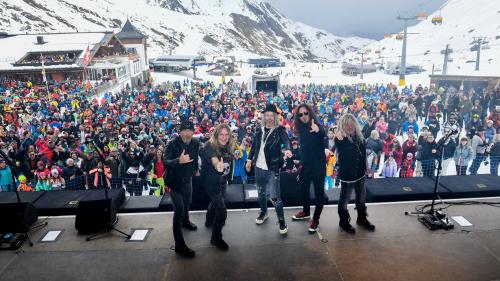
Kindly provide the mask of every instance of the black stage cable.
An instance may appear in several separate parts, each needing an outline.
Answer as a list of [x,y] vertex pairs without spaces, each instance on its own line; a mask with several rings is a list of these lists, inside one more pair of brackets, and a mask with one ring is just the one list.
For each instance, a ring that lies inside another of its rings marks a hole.
[[[452,206],[462,206],[479,205],[483,205],[500,208],[500,202],[486,202],[480,201],[469,200],[465,201],[453,202],[446,201],[440,202],[435,205],[446,205],[437,209],[439,210],[443,210],[447,209]],[[418,212],[424,213],[427,208],[431,207],[430,203],[426,204],[420,205],[415,206],[415,211]]]

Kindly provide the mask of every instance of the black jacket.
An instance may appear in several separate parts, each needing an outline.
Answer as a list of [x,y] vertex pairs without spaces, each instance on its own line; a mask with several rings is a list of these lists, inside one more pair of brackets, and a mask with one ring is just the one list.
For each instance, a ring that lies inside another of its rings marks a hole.
[[73,166],[68,166],[63,169],[62,176],[67,183],[70,181],[71,176],[73,176],[78,177],[83,175],[83,174],[82,170],[75,165]]
[[[227,181],[230,175],[231,166],[231,162],[234,160],[233,153],[224,148],[217,150],[212,146],[210,142],[206,142],[200,153],[201,161],[201,167],[200,172],[202,185],[204,188],[207,194],[211,197],[219,195],[225,191],[225,186],[227,185]],[[222,158],[224,166],[225,167],[223,172],[217,171],[213,165],[211,160],[213,157]]]
[[337,150],[339,171],[339,176],[341,180],[348,181],[353,181],[358,179],[364,176],[366,172],[366,142],[358,138],[354,138],[351,142],[346,136],[342,141],[335,137],[335,145]]
[[[456,149],[456,145],[454,140],[452,139],[450,139],[448,143],[442,146],[443,152],[443,160],[449,159],[454,157],[454,154]],[[443,138],[438,141],[437,146],[442,145],[444,138]],[[438,152],[436,156],[437,156],[438,159],[441,155],[439,153],[441,152]]]
[[438,158],[438,157],[437,153],[433,153],[432,150],[437,148],[437,144],[435,142],[431,143],[430,143],[427,141],[425,141],[421,146],[419,150],[420,156],[420,161],[431,160]]
[[369,125],[369,123],[366,123],[362,129],[362,133],[365,139],[367,139],[369,138],[372,131],[375,130],[376,126],[376,122],[372,122],[372,125]]
[[[284,161],[282,153],[283,149],[290,150],[290,143],[285,128],[280,126],[271,131],[266,141],[264,149],[264,153],[266,158],[266,163],[268,170],[272,171],[277,172],[283,167]],[[256,130],[253,141],[248,160],[251,160],[253,165],[255,165],[258,157],[261,146],[262,138],[264,134],[262,127],[261,127]]]
[[[185,144],[180,136],[178,136],[169,143],[166,148],[166,151],[164,155],[164,160],[165,170],[164,174],[165,184],[174,191],[182,193],[182,188],[187,181],[195,174],[198,169],[199,141],[193,138],[189,144]],[[179,158],[184,149],[186,154],[188,154],[193,161],[185,164],[179,164]]]
[[326,135],[324,130],[322,126],[318,124],[319,130],[317,133],[311,132],[308,126],[301,126],[300,129],[299,139],[301,155],[301,162],[303,170],[307,171],[311,171],[318,172],[324,174],[326,173],[326,169],[325,142]]

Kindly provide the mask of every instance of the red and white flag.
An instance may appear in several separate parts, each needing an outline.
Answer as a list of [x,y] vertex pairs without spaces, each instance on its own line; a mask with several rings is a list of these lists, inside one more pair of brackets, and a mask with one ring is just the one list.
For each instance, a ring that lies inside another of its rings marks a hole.
[[90,60],[90,50],[88,45],[84,55],[83,60],[83,66],[85,67],[89,64]]

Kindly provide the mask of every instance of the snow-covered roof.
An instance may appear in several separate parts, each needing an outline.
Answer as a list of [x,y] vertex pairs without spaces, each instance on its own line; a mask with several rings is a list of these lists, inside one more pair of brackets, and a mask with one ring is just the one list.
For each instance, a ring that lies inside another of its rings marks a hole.
[[[0,38],[0,71],[30,70],[37,69],[41,69],[41,65],[26,65],[20,66],[14,64],[28,54],[39,53],[62,52],[66,51],[80,53],[74,63],[68,64],[45,65],[45,69],[76,68],[81,68],[84,54],[88,46],[91,50],[96,50],[99,45],[108,40],[112,32],[79,32],[77,33],[61,33],[39,34],[24,34],[12,36],[4,38]],[[43,36],[44,44],[37,44],[37,36]]]

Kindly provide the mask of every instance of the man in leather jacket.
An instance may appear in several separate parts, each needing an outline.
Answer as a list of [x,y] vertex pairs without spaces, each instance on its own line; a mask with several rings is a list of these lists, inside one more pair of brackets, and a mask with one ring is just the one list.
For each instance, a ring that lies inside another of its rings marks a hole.
[[251,150],[246,165],[247,172],[251,170],[252,165],[255,166],[255,174],[258,193],[258,199],[261,211],[255,223],[260,225],[268,218],[267,209],[267,200],[270,199],[276,210],[279,223],[279,231],[282,235],[286,234],[288,230],[285,221],[283,207],[283,202],[281,198],[280,181],[280,171],[284,163],[284,159],[292,157],[289,140],[285,128],[280,125],[279,116],[275,105],[269,103],[264,110],[263,123],[261,127],[257,128]]
[[194,126],[191,121],[186,120],[181,123],[180,134],[169,143],[166,149],[164,160],[164,164],[166,168],[164,179],[167,187],[171,190],[170,194],[174,208],[173,229],[175,244],[175,251],[181,255],[189,257],[193,257],[196,253],[186,246],[182,232],[182,227],[194,231],[198,227],[189,220],[189,210],[192,198],[192,176],[198,172],[198,166],[199,144],[198,140],[193,139]]

